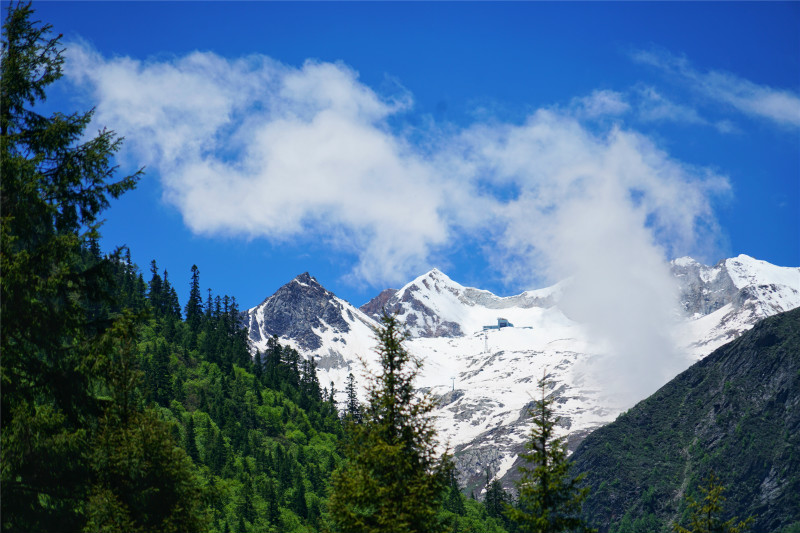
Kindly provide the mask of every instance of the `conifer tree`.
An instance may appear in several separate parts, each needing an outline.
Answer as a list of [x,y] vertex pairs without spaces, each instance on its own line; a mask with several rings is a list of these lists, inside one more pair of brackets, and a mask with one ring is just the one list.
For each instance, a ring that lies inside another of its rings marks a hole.
[[447,473],[447,494],[444,503],[444,508],[453,513],[462,516],[466,514],[466,509],[464,503],[464,498],[461,492],[455,472],[455,468],[450,468]]
[[0,354],[0,376],[2,391],[0,446],[3,530],[40,531],[80,529],[89,476],[88,446],[90,422],[99,405],[89,386],[98,377],[89,372],[91,348],[109,324],[96,312],[107,304],[98,297],[106,282],[103,273],[112,269],[99,255],[99,214],[109,206],[109,201],[134,187],[139,173],[116,180],[112,159],[121,142],[112,131],[102,131],[95,137],[85,138],[84,131],[91,121],[92,113],[40,115],[36,106],[46,99],[46,88],[61,77],[63,61],[61,35],[53,37],[50,26],[34,20],[30,4],[10,2],[4,15],[0,61],[0,308]]
[[383,531],[397,533],[415,532],[434,533],[443,529],[436,516],[445,492],[448,461],[435,455],[436,435],[431,414],[435,404],[431,398],[416,392],[413,385],[422,365],[421,360],[410,355],[402,345],[406,337],[394,316],[384,314],[381,327],[376,331],[380,369],[378,375],[372,375],[368,388],[369,402],[361,425],[350,425],[351,436],[345,450],[347,461],[333,476],[329,510],[335,529],[350,533]]
[[292,509],[296,514],[302,518],[308,518],[308,509],[306,501],[306,494],[305,487],[302,476],[298,474],[294,481],[295,488],[291,504]]
[[184,448],[189,456],[194,462],[198,462],[199,458],[199,454],[196,443],[196,435],[194,418],[190,412],[188,415],[188,421],[186,427],[185,443]]
[[700,490],[704,495],[702,501],[696,501],[691,496],[687,496],[688,503],[691,513],[689,530],[677,524],[673,524],[676,533],[743,533],[749,530],[750,524],[754,521],[753,517],[749,517],[745,520],[737,522],[737,516],[726,521],[722,521],[724,496],[722,494],[725,489],[719,482],[713,470],[709,475],[705,486],[701,486]]
[[202,321],[203,314],[202,305],[202,298],[199,285],[199,270],[196,264],[191,266],[191,279],[189,297],[185,309],[186,322],[188,323],[191,332],[196,335],[199,332]]
[[164,313],[164,307],[163,280],[159,274],[157,264],[155,260],[152,260],[150,266],[151,278],[148,287],[148,297],[150,304],[156,315],[160,315]]
[[529,465],[518,467],[522,475],[516,485],[518,492],[518,507],[507,506],[507,515],[518,525],[521,530],[533,533],[552,533],[568,531],[592,532],[581,517],[581,507],[589,492],[589,488],[580,488],[579,484],[584,476],[570,477],[569,471],[571,463],[567,460],[565,438],[556,436],[555,430],[559,420],[554,411],[555,398],[546,394],[551,385],[545,373],[538,383],[539,392],[541,396],[529,412],[533,420],[530,439],[524,446],[530,452],[519,454]]
[[349,373],[345,389],[346,393],[345,418],[355,423],[360,423],[362,418],[361,413],[361,406],[358,399],[356,383],[354,375]]
[[506,507],[509,502],[509,497],[499,480],[493,479],[487,470],[487,478],[486,491],[483,504],[488,516],[502,520],[504,522],[507,520],[505,516]]

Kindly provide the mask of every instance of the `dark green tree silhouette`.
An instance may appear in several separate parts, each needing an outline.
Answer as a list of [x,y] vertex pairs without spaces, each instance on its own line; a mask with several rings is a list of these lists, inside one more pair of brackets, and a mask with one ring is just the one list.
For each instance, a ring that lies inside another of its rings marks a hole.
[[[85,508],[86,520],[85,531],[177,532],[206,531],[208,524],[204,491],[187,454],[173,438],[170,428],[155,411],[141,408],[143,401],[139,390],[142,376],[134,356],[138,339],[136,317],[127,311],[107,332],[92,360],[97,373],[105,377],[113,401],[105,403],[91,447],[92,476],[89,497]],[[192,417],[186,439],[194,442]]]
[[98,242],[101,212],[109,206],[109,201],[135,186],[139,173],[115,180],[112,159],[121,142],[111,130],[86,140],[83,132],[91,121],[92,113],[41,115],[35,105],[45,100],[47,87],[61,77],[63,60],[60,35],[53,37],[50,26],[33,20],[31,4],[9,3],[4,18],[0,64],[0,267],[0,310],[2,329],[0,337],[2,396],[1,478],[3,503],[2,522],[3,531],[59,531],[80,529],[89,473],[88,434],[99,407],[90,385],[103,378],[90,373],[92,347],[109,324],[105,292],[111,265],[100,257]]
[[202,299],[199,284],[199,270],[196,265],[192,265],[191,270],[191,277],[189,298],[186,305],[185,310],[186,321],[193,335],[197,335],[199,333],[203,318]]
[[556,436],[555,430],[559,420],[553,408],[556,399],[547,393],[551,385],[545,373],[538,383],[541,396],[529,412],[533,420],[530,438],[525,447],[530,452],[519,454],[529,464],[518,468],[522,475],[516,486],[518,490],[518,507],[507,506],[507,514],[522,530],[534,533],[552,533],[568,531],[592,532],[580,516],[583,502],[588,495],[590,489],[578,487],[583,476],[571,477],[569,471],[571,463],[567,460],[565,438]]
[[362,418],[361,409],[357,394],[356,380],[353,374],[349,373],[345,389],[346,394],[345,419],[353,422],[354,423],[360,423]]
[[447,492],[443,504],[445,509],[457,515],[462,516],[466,514],[466,509],[464,503],[464,498],[461,492],[456,475],[455,468],[450,468],[446,474],[447,482]]
[[445,492],[448,461],[436,455],[436,435],[431,414],[435,404],[431,398],[416,392],[413,385],[422,365],[421,361],[407,352],[402,344],[406,338],[394,316],[384,314],[381,327],[376,331],[380,370],[377,375],[372,375],[368,388],[368,403],[361,424],[348,425],[351,434],[344,449],[347,461],[333,476],[329,504],[329,511],[335,530],[351,533],[384,531],[398,533],[413,532],[434,533],[443,529],[437,518]]
[[691,512],[689,529],[683,527],[678,524],[674,524],[675,533],[743,533],[749,530],[749,526],[754,521],[753,517],[749,517],[745,520],[737,522],[738,518],[734,517],[726,521],[722,521],[724,497],[722,494],[725,489],[720,483],[713,470],[706,481],[706,485],[699,487],[704,496],[701,501],[694,500],[691,496],[687,496],[688,505]]
[[502,486],[499,480],[491,478],[489,471],[487,470],[487,477],[486,491],[483,504],[488,516],[497,518],[505,522],[509,519],[505,515],[506,511],[506,507],[510,500],[509,496]]

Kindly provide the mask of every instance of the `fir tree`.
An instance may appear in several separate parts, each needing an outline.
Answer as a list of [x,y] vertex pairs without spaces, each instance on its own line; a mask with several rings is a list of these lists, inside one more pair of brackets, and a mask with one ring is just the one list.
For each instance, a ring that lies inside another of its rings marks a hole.
[[151,278],[148,287],[148,297],[151,307],[158,317],[159,316],[164,313],[164,306],[163,281],[158,272],[157,262],[153,259],[150,266]]
[[583,476],[571,477],[569,473],[571,463],[567,461],[565,439],[561,437],[556,437],[555,430],[559,419],[555,414],[553,406],[555,399],[552,395],[548,396],[547,391],[551,385],[545,373],[538,383],[541,399],[535,401],[535,406],[529,412],[533,420],[530,440],[524,445],[529,452],[520,454],[531,466],[520,466],[522,476],[516,484],[518,491],[518,507],[507,506],[507,515],[524,531],[535,533],[553,533],[567,531],[591,531],[581,517],[581,507],[589,492],[589,488],[578,488]]
[[407,336],[401,332],[396,317],[384,314],[381,327],[376,331],[381,373],[372,376],[368,389],[369,402],[362,425],[350,425],[351,436],[346,446],[347,463],[333,475],[329,511],[336,530],[351,533],[389,531],[397,533],[414,532],[434,533],[443,529],[437,518],[446,483],[447,461],[435,457],[436,435],[431,414],[436,404],[428,397],[414,392],[413,383],[422,365],[421,360],[410,355],[402,345]]
[[444,508],[449,511],[460,516],[464,516],[466,513],[466,509],[464,503],[464,499],[456,477],[455,468],[450,468],[447,473],[447,495],[444,502]]
[[753,517],[749,517],[745,520],[737,522],[738,518],[734,517],[726,521],[722,521],[724,496],[722,494],[725,489],[719,482],[713,470],[707,480],[705,486],[701,486],[700,490],[704,495],[702,501],[696,501],[691,496],[687,496],[688,503],[691,513],[689,530],[677,524],[673,524],[676,533],[743,533],[749,530],[749,526],[754,521]]
[[486,491],[483,504],[488,516],[499,519],[505,523],[507,519],[505,515],[506,507],[509,502],[509,497],[499,480],[492,478],[487,469],[487,476]]
[[92,421],[99,405],[89,385],[103,379],[89,371],[92,349],[111,321],[96,311],[108,305],[101,297],[111,266],[98,256],[99,217],[113,199],[135,186],[139,173],[116,180],[112,159],[121,142],[111,130],[87,139],[83,132],[93,118],[91,112],[44,116],[33,109],[46,98],[46,87],[61,77],[63,60],[60,36],[52,37],[51,26],[34,21],[30,4],[10,2],[4,17],[0,63],[0,279],[0,313],[2,317],[0,337],[2,400],[1,412],[2,530],[39,531],[81,529],[89,476],[89,444]]
[[345,390],[346,394],[345,419],[353,422],[354,423],[360,423],[362,418],[361,413],[361,406],[358,399],[356,383],[354,375],[351,372],[348,376]]
[[306,494],[305,487],[302,476],[298,474],[295,480],[295,488],[291,504],[292,509],[296,514],[302,518],[308,518],[308,509],[306,501]]
[[186,432],[184,448],[191,459],[196,463],[199,461],[199,454],[196,443],[196,435],[194,418],[190,412],[188,415],[188,421],[186,427]]
[[191,270],[191,279],[189,297],[185,309],[185,316],[191,332],[195,335],[199,333],[203,317],[202,300],[199,284],[199,270],[196,265],[192,265]]

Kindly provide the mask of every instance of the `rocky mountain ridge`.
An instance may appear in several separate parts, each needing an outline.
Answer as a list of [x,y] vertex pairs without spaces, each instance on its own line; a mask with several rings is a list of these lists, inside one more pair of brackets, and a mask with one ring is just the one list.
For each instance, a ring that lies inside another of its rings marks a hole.
[[573,456],[576,471],[586,473],[585,482],[593,488],[583,510],[601,532],[608,531],[614,523],[621,530],[650,531],[672,530],[670,522],[679,521],[686,509],[683,493],[693,493],[713,469],[726,489],[724,506],[728,516],[755,517],[752,531],[779,531],[800,525],[800,394],[800,309],[794,309],[763,320],[737,339],[721,347],[676,377],[654,394],[626,412],[613,422],[595,431],[584,440]]
[[[559,299],[569,279],[553,286],[508,297],[499,297],[488,291],[461,286],[436,268],[398,290],[389,289],[358,309],[324,289],[314,278],[304,273],[245,314],[253,348],[263,350],[270,335],[275,335],[308,357],[317,359],[321,384],[332,382],[340,392],[350,371],[363,383],[363,362],[371,364],[375,318],[382,308],[397,314],[412,335],[407,347],[426,362],[419,385],[440,398],[437,414],[440,434],[455,454],[462,484],[480,491],[486,468],[507,482],[516,474],[513,466],[529,428],[527,409],[531,401],[529,394],[545,367],[562,394],[559,400],[564,432],[568,434],[573,449],[590,430],[612,421],[627,405],[614,405],[601,388],[579,370],[585,362],[602,354],[603,348],[592,343],[583,326],[567,317],[559,307]],[[708,267],[686,257],[671,262],[676,289],[676,313],[683,316],[680,328],[681,343],[689,354],[684,368],[753,326],[760,318],[800,306],[800,268],[777,267],[742,255]],[[499,316],[508,319],[515,327],[484,331],[484,326],[496,324]]]

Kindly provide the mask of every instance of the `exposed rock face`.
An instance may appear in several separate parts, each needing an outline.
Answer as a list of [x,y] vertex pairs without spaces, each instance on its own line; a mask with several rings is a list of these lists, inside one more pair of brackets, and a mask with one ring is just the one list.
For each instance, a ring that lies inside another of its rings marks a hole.
[[800,269],[780,267],[744,255],[724,260],[713,266],[702,265],[690,258],[680,258],[670,263],[678,286],[680,306],[691,321],[683,337],[696,339],[687,346],[696,358],[702,357],[724,344],[736,338],[763,318],[792,309],[800,305]]
[[427,274],[416,279],[399,290],[389,289],[382,292],[375,298],[363,306],[361,310],[378,321],[384,308],[389,313],[397,315],[414,337],[459,337],[464,335],[460,325],[452,320],[447,320],[432,304],[442,293],[456,299],[460,296],[463,288],[454,283],[437,269],[434,269]]
[[363,313],[379,321],[384,309],[389,312],[392,312],[387,306],[390,300],[399,290],[390,288],[384,290],[368,302],[363,305],[359,308]]
[[672,262],[671,267],[672,272],[678,282],[680,292],[679,301],[683,309],[689,316],[709,314],[732,302],[737,295],[738,291],[727,271],[724,260],[711,267],[686,258]]
[[308,273],[303,273],[282,287],[257,307],[247,311],[247,322],[250,326],[250,339],[256,343],[267,339],[274,335],[295,340],[301,350],[316,350],[322,347],[322,340],[318,334],[332,328],[339,332],[348,332],[350,327],[343,314],[343,305],[334,295],[323,287]]

